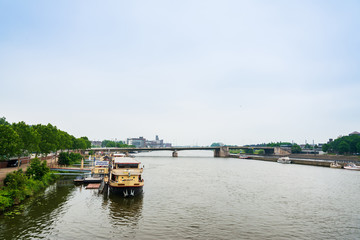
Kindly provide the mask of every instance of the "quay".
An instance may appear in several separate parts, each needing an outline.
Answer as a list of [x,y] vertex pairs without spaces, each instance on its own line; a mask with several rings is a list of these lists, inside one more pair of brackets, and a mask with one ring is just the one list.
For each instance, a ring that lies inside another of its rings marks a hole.
[[[339,163],[340,165],[344,166],[345,163],[353,162],[359,164],[360,162],[358,157],[354,156],[347,156],[323,155],[301,154],[291,154],[287,156],[290,158],[292,164],[310,165],[313,166],[330,167],[330,164],[335,161]],[[247,155],[249,160],[259,160],[264,161],[277,162],[278,158],[282,156],[275,156],[253,155]],[[229,157],[234,158],[239,158],[239,154],[230,154]]]

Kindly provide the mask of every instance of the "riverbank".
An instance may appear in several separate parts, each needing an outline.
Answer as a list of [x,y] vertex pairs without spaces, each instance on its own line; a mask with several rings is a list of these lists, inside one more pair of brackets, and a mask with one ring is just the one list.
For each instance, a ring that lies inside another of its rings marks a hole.
[[[291,162],[295,164],[310,165],[315,166],[330,167],[330,163],[334,161],[340,162],[338,163],[342,165],[345,163],[350,162],[354,162],[359,165],[360,163],[360,158],[357,156],[332,155],[324,155],[304,154],[292,154],[288,156],[290,158]],[[273,156],[255,155],[247,155],[250,159],[255,160],[268,161],[277,162],[277,161],[280,156],[276,156],[272,155]],[[231,154],[230,157],[233,158],[239,158],[239,154]]]
[[47,167],[47,163],[38,159],[33,159],[28,167],[26,173],[22,170],[15,171],[7,174],[4,186],[0,188],[0,213],[4,212],[21,203],[26,199],[32,196],[38,192],[44,189],[56,180],[58,177],[51,173],[49,167]]
[[[2,187],[3,186],[3,182],[6,177],[7,174],[18,170],[18,167],[9,167],[5,168],[0,168],[0,187]],[[57,159],[54,160],[53,158],[51,159],[47,159],[47,166],[50,167],[55,163],[57,162]],[[30,163],[25,163],[20,166],[19,169],[21,169],[25,172],[30,165]]]

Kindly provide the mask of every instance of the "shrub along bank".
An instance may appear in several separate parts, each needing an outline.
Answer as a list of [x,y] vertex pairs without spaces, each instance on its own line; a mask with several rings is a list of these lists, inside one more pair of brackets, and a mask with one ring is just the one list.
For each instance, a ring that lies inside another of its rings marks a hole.
[[27,198],[42,190],[55,181],[57,177],[54,174],[50,173],[50,169],[46,165],[46,161],[42,161],[42,162],[38,159],[33,159],[31,163],[26,172],[23,172],[21,168],[17,171],[8,174],[4,180],[4,186],[0,190],[0,213],[11,207],[20,203]]
[[76,163],[80,163],[83,156],[79,153],[75,153],[71,152],[70,154],[67,152],[61,152],[59,155],[58,160],[58,164],[61,165],[71,165]]

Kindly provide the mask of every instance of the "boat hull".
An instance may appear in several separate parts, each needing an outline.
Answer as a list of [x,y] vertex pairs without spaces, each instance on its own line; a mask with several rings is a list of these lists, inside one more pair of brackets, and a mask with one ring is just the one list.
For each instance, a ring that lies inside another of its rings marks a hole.
[[110,185],[110,192],[124,197],[133,197],[139,195],[143,193],[143,186],[135,187],[130,186],[124,187],[115,187]]
[[349,170],[360,171],[360,168],[358,167],[346,167],[345,165],[344,169]]

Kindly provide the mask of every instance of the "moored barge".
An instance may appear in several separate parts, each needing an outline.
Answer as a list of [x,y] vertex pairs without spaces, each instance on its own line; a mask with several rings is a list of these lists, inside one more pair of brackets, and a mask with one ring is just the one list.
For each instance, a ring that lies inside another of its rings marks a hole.
[[113,157],[111,170],[110,172],[109,183],[110,191],[114,193],[118,193],[124,197],[132,197],[141,194],[143,191],[144,181],[142,177],[143,168],[139,167],[141,163],[133,158],[127,157]]

